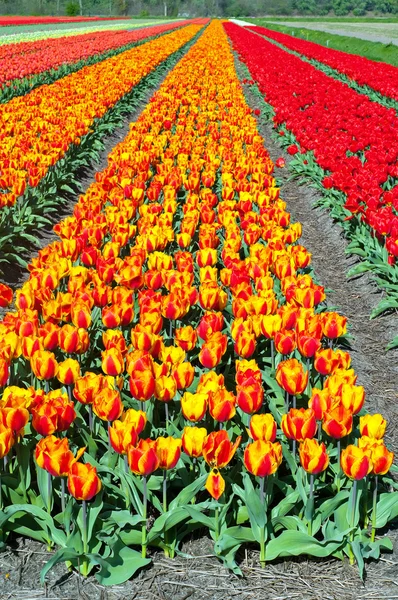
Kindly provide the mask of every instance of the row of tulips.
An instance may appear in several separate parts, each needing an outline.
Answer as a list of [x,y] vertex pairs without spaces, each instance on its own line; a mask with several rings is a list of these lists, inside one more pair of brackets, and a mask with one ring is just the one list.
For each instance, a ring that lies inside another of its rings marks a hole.
[[27,185],[35,188],[51,167],[61,159],[72,144],[78,144],[82,136],[86,135],[94,124],[96,118],[100,118],[147,75],[168,57],[189,41],[200,29],[201,25],[188,25],[188,26],[93,65],[85,67],[44,88],[38,88],[23,97],[14,98],[9,102],[0,106],[0,117],[3,124],[1,134],[2,146],[0,152],[0,206],[12,206],[19,196],[23,195]]
[[70,38],[66,36],[46,40],[30,41],[0,46],[0,87],[13,80],[27,77],[53,69],[57,69],[61,66],[83,60],[93,56],[99,54],[122,47],[188,24],[188,20],[179,22],[163,24],[136,30],[107,31],[93,32],[76,35]]
[[[34,536],[60,547],[41,575],[59,560],[66,560],[86,574],[97,565],[109,565],[95,575],[103,583],[118,583],[147,563],[147,546],[161,547],[171,557],[184,537],[205,526],[215,542],[215,552],[229,569],[240,572],[234,556],[243,542],[259,544],[261,562],[302,553],[323,556],[375,557],[390,544],[385,538],[375,540],[375,531],[397,514],[396,493],[387,493],[377,479],[387,473],[394,457],[382,442],[386,424],[381,415],[361,415],[365,394],[350,366],[350,355],[334,346],[347,330],[345,318],[324,309],[325,290],[311,278],[309,253],[299,242],[301,224],[292,224],[272,174],[273,166],[243,95],[225,32],[219,22],[213,22],[168,76],[125,138],[110,154],[107,165],[77,204],[72,215],[54,228],[61,239],[42,250],[30,265],[30,278],[15,295],[16,312],[7,314],[0,326],[3,394],[1,402],[1,452],[5,460],[2,531],[26,532],[25,513],[38,517]],[[374,490],[372,508],[364,502],[371,477]],[[7,286],[0,293],[4,305],[12,301]],[[149,503],[154,522],[148,524]],[[130,548],[141,545],[141,555]],[[35,454],[36,476],[31,465]]]
[[264,27],[255,26],[248,28],[255,32],[265,36],[302,55],[320,62],[329,66],[353,80],[362,86],[367,86],[387,97],[398,101],[398,68],[390,64],[373,61],[365,57],[336,50],[322,46],[316,43],[305,40],[283,33],[271,30]]
[[0,18],[0,26],[33,25],[45,24],[68,23],[107,21],[129,19],[129,17],[124,17],[120,16],[116,17],[84,16],[69,17],[65,16],[39,16],[35,17],[29,16],[14,16],[2,15]]
[[398,121],[395,112],[370,101],[366,96],[358,93],[344,84],[329,77],[308,63],[276,46],[250,31],[228,22],[225,27],[236,50],[249,70],[266,100],[275,109],[274,126],[282,131],[284,125],[295,137],[297,142],[287,149],[292,154],[311,151],[316,162],[324,171],[323,185],[325,189],[335,189],[345,194],[344,212],[347,219],[357,219],[357,223],[365,223],[368,229],[386,250],[385,263],[394,264],[398,253],[398,218],[396,212],[398,204],[398,150],[394,142]]

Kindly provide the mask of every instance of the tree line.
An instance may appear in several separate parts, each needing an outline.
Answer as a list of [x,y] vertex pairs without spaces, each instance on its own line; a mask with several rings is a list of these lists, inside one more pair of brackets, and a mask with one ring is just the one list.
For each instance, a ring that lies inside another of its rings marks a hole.
[[215,16],[236,17],[274,15],[330,15],[343,16],[351,14],[361,16],[371,12],[377,14],[398,14],[398,0],[0,0],[0,14],[53,15],[77,14],[92,15],[126,15],[146,17],[151,16],[185,17],[204,16]]

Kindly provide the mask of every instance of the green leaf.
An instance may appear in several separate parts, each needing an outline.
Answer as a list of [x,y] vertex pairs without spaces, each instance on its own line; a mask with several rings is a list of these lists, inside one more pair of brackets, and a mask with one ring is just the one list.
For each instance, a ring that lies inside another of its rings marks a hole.
[[344,541],[338,540],[332,540],[321,542],[309,535],[300,531],[296,531],[289,530],[283,532],[276,538],[269,540],[266,549],[266,561],[274,560],[279,557],[295,556],[304,555],[309,555],[319,557],[326,557],[331,555],[343,546]]
[[187,511],[185,507],[178,507],[163,514],[155,520],[154,524],[148,535],[148,543],[154,540],[165,531],[166,531],[187,519],[188,515]]
[[179,506],[188,504],[197,494],[202,488],[207,478],[207,474],[205,474],[196,479],[196,480],[182,490],[177,496],[170,504],[169,508],[172,509],[179,507]]
[[393,298],[386,298],[382,300],[379,303],[371,313],[370,318],[371,319],[375,318],[376,317],[386,311],[390,309],[397,309],[398,307],[398,300],[397,300]]
[[393,492],[391,493],[382,493],[376,506],[376,528],[381,528],[398,516],[398,492]]
[[40,576],[40,581],[43,586],[45,582],[46,573],[47,575],[51,568],[60,562],[64,562],[70,560],[75,559],[79,557],[79,553],[75,549],[71,548],[60,548],[45,565],[41,571]]
[[97,556],[88,555],[88,558],[96,562],[100,565],[101,569],[95,576],[99,583],[106,586],[119,585],[131,578],[138,570],[150,564],[151,559],[142,557],[140,553],[126,546],[119,537],[113,548],[112,556],[105,560]]

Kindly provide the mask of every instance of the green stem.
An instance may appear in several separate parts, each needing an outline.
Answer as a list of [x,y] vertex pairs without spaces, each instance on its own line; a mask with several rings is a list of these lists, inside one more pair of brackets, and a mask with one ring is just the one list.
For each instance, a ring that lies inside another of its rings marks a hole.
[[[260,528],[260,564],[261,568],[265,568],[266,564],[266,557],[265,534],[265,527]],[[260,500],[266,513],[267,509],[267,498],[268,484],[269,480],[267,476],[266,483],[265,494],[264,491],[265,478],[261,476],[260,481]]]
[[215,510],[215,538],[217,542],[219,538],[219,506],[217,506]]
[[[162,488],[163,494],[163,500],[162,504],[163,508],[163,513],[167,513],[167,471],[165,468],[163,471],[163,484]],[[168,532],[165,528],[164,532],[164,536],[165,546],[164,552],[166,557],[171,558],[173,557],[171,549],[168,548]],[[166,406],[167,408],[167,404],[166,402]]]
[[23,467],[22,458],[22,445],[20,441],[18,441],[15,445],[16,454],[17,458],[19,474],[20,474],[20,484],[21,486],[24,503],[28,503],[25,474]]
[[65,503],[65,480],[62,476],[61,481],[61,510],[64,514],[66,506]]
[[83,552],[84,556],[83,560],[82,573],[85,578],[88,574],[88,562],[86,556],[88,552],[88,542],[87,519],[87,503],[84,499],[82,502],[82,524],[83,532],[82,530],[83,546]]
[[142,529],[142,537],[141,535],[142,543],[142,557],[145,558],[147,553],[147,481],[146,476],[143,476],[143,511],[142,516],[143,520]]
[[369,521],[368,510],[368,484],[369,482],[367,477],[365,477],[364,480],[363,504],[364,508],[363,507],[364,513],[364,529],[368,528]]
[[275,370],[275,355],[274,340],[272,339],[270,340],[271,356],[271,366],[272,370]]
[[337,492],[340,492],[341,484],[341,464],[340,460],[341,454],[341,441],[339,438],[337,441],[337,455],[338,467],[336,481]]
[[373,495],[372,517],[371,541],[373,542],[375,541],[376,529],[377,503],[378,481],[378,476],[376,475],[375,477]]
[[351,508],[351,521],[350,526],[351,530],[350,535],[349,556],[351,565],[355,565],[355,559],[354,554],[352,548],[352,544],[354,540],[355,513],[356,502],[357,490],[357,480],[354,480],[353,483],[352,505]]
[[311,472],[310,477],[310,497],[309,495],[310,503],[310,507],[311,509],[308,522],[308,535],[312,536],[312,526],[313,516],[314,488],[314,476]]
[[50,473],[48,471],[47,473],[47,496],[48,494],[47,503],[47,511],[50,515],[51,513],[51,509],[52,501],[51,503],[52,497],[52,477]]

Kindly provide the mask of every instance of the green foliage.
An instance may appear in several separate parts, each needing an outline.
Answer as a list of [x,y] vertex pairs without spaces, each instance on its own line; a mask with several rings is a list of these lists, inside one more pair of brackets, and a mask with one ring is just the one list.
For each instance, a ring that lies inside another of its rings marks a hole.
[[75,16],[79,15],[79,4],[76,2],[72,0],[67,3],[65,10],[67,16]]

